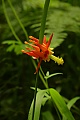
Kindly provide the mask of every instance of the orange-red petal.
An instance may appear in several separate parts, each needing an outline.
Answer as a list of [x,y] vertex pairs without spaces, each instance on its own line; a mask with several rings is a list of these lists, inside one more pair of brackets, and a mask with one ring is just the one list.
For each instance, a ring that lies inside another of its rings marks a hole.
[[40,40],[32,36],[29,36],[30,39],[36,42],[40,42],[38,41]]
[[28,55],[33,57],[33,59],[39,59],[40,60],[36,69],[35,75],[37,73],[40,67],[41,62],[42,60],[47,61],[45,60],[49,61],[51,59],[49,57],[52,53],[51,49],[49,48],[53,35],[52,33],[47,43],[46,39],[46,35],[45,37],[44,35],[43,42],[42,44],[39,43],[39,39],[36,38],[32,36],[29,36],[30,40],[29,39],[30,43],[26,42],[24,43],[27,44],[31,47],[26,47],[26,50],[22,50],[22,52]]
[[50,37],[48,42],[47,43],[47,49],[49,47],[53,36],[53,32]]

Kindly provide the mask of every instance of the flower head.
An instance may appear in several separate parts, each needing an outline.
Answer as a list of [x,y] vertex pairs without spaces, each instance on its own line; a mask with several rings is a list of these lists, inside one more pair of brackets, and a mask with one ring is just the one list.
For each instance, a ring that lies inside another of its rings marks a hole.
[[50,59],[51,59],[58,63],[59,65],[64,63],[63,59],[55,56],[51,54],[54,54],[53,50],[52,52],[53,48],[50,48],[50,45],[53,35],[52,33],[48,41],[46,41],[46,36],[44,36],[42,44],[39,43],[39,39],[36,38],[32,36],[29,36],[30,40],[28,41],[31,43],[29,43],[25,41],[25,44],[29,45],[29,47],[26,47],[26,50],[22,50],[22,52],[28,55],[33,57],[33,59],[39,59],[39,62],[37,67],[36,70],[35,75],[37,73],[39,68],[42,61],[43,59],[46,63],[47,60],[49,63]]

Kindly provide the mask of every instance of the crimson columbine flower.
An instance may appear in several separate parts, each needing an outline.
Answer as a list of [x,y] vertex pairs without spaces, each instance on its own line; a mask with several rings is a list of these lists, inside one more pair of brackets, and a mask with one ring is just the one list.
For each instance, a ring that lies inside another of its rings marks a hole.
[[57,57],[51,54],[55,53],[52,51],[54,49],[49,47],[53,36],[53,35],[52,33],[48,41],[46,41],[46,36],[44,36],[42,44],[39,43],[39,39],[36,38],[32,36],[29,36],[30,40],[29,39],[30,43],[29,43],[25,41],[25,44],[29,45],[29,47],[26,47],[26,50],[22,50],[22,52],[28,55],[33,57],[33,59],[39,59],[39,62],[37,67],[36,70],[35,75],[37,73],[39,68],[42,61],[43,59],[46,63],[47,60],[49,63],[50,59],[51,59],[58,63],[59,66],[61,63],[61,66],[64,62],[62,58]]

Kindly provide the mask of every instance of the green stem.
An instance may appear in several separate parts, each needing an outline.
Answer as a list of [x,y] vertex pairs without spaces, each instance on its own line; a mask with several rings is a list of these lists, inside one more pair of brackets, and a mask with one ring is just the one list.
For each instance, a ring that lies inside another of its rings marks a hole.
[[[44,79],[44,78],[39,70],[39,75],[46,89],[48,89],[48,85],[47,85],[45,80]],[[37,66],[34,60],[32,59],[31,59],[34,66],[36,69]]]
[[20,41],[18,42],[22,43],[18,36],[16,34],[12,26],[8,16],[6,10],[5,4],[4,0],[2,0],[2,3],[5,16],[8,24],[11,30],[17,41]]
[[47,15],[49,4],[50,0],[46,0],[45,2],[43,14],[42,18],[40,31],[39,36],[40,43],[42,43],[42,42],[44,35],[45,27]]
[[46,89],[48,89],[48,86],[41,73],[40,71],[39,74],[39,75]]
[[36,101],[36,95],[37,91],[38,81],[39,71],[36,75],[36,79],[35,86],[34,99],[33,107],[32,120],[34,120],[35,107]]
[[17,14],[11,2],[11,0],[8,0],[8,2],[15,16],[21,27],[24,32],[25,35],[27,40],[28,40],[28,36],[27,32],[24,27]]

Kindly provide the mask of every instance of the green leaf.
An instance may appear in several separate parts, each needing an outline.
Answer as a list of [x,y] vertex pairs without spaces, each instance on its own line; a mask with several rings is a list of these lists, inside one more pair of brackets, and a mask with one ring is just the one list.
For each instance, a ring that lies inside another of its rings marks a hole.
[[47,112],[43,112],[42,115],[42,120],[54,120],[53,116],[50,111],[45,111]]
[[42,101],[42,105],[44,106],[46,102],[50,99],[51,99],[51,95],[50,97],[46,92],[45,95],[45,96]]
[[[46,90],[42,90],[38,92],[37,91],[36,102],[35,111],[34,116],[34,120],[39,120],[40,113],[42,101],[43,101],[43,98],[46,92]],[[28,120],[32,120],[32,116],[33,108],[33,102],[34,102],[33,100],[29,111]]]
[[11,52],[15,47],[15,44],[10,45],[7,49],[7,52]]
[[12,40],[5,40],[7,41],[3,41],[2,44],[10,44],[8,45],[18,43],[18,41]]
[[62,74],[64,73],[54,73],[47,76],[46,74],[45,79],[47,79],[56,75]]
[[49,89],[51,97],[52,97],[53,103],[55,103],[55,104],[62,116],[63,116],[68,120],[75,120],[67,106],[64,100],[61,96],[56,90],[51,88],[52,89]]
[[14,51],[17,55],[22,54],[21,49],[22,51],[22,44],[17,44],[19,45],[15,45]]
[[71,108],[75,103],[76,101],[80,99],[80,97],[76,97],[72,99],[68,102],[67,106],[69,110],[70,108],[71,110]]
[[21,52],[22,48],[24,48],[25,45],[18,41],[12,40],[5,40],[7,41],[3,41],[2,44],[8,44],[10,46],[7,48],[7,52],[11,52],[13,49],[14,51],[17,55],[23,53]]

